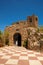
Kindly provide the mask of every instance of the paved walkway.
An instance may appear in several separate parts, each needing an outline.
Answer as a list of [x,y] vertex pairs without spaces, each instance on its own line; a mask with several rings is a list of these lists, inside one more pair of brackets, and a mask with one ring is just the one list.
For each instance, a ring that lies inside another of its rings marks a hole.
[[22,47],[10,46],[8,47],[4,47],[0,48],[0,65],[43,65],[43,54],[39,52],[35,52],[30,50],[26,50],[26,49]]

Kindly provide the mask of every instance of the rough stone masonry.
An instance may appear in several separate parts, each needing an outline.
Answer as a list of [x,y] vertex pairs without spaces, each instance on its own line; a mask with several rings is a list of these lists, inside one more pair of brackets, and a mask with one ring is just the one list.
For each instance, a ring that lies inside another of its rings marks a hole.
[[5,28],[5,31],[9,32],[9,45],[14,45],[23,46],[24,41],[28,38],[28,36],[27,32],[29,27],[33,28],[31,27],[36,28],[38,27],[38,17],[34,15],[31,16],[27,16],[27,19],[24,21],[20,21],[13,24]]

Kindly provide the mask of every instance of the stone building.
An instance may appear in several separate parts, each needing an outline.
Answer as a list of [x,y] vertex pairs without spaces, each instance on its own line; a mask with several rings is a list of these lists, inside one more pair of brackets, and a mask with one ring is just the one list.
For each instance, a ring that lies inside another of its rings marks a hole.
[[32,27],[37,28],[38,26],[38,17],[34,15],[30,16],[29,17],[28,15],[27,20],[23,21],[20,21],[13,24],[12,25],[5,28],[5,31],[9,32],[9,45],[14,45],[23,46],[24,41],[28,38],[28,33],[27,32],[29,27]]

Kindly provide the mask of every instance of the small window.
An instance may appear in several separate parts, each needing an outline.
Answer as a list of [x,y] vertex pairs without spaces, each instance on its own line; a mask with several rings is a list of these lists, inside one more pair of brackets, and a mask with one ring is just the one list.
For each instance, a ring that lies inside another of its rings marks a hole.
[[36,16],[36,22],[38,20]]
[[16,22],[16,24],[19,24],[19,22]]
[[32,18],[30,18],[30,22],[32,22]]
[[16,29],[16,31],[19,31],[19,29]]

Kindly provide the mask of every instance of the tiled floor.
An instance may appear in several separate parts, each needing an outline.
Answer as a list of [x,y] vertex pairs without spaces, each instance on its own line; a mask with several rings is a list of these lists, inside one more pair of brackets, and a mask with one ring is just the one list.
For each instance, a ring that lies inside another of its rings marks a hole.
[[43,53],[33,51],[29,50],[26,49],[22,47],[10,46],[8,47],[4,47],[0,48],[0,65],[43,65]]

